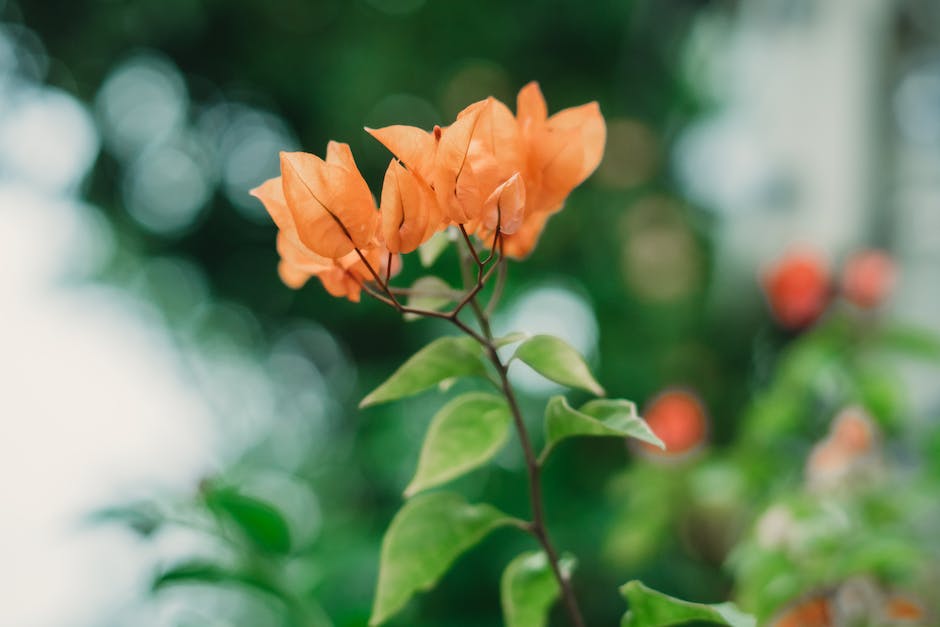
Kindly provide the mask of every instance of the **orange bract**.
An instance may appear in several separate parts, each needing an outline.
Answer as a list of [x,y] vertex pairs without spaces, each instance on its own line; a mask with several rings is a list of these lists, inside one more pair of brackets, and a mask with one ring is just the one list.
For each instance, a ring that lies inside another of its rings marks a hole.
[[660,456],[683,455],[701,446],[707,437],[708,425],[705,411],[697,396],[683,390],[673,389],[662,392],[647,407],[644,412],[644,418],[651,429],[666,445],[665,451],[646,443],[641,444],[642,448],[649,453]]
[[358,170],[347,145],[330,141],[325,161],[311,154],[299,152],[281,154],[281,170],[284,195],[300,240],[312,251],[322,256],[337,259],[349,253],[355,248],[368,246],[376,232],[378,214],[370,190]]
[[[514,258],[526,257],[533,249],[550,215],[559,210],[570,192],[597,168],[604,150],[606,127],[597,102],[570,108],[549,117],[547,107],[537,84],[532,82],[519,91],[517,114],[493,97],[468,105],[450,126],[427,131],[402,124],[366,130],[396,155],[386,170],[379,209],[346,144],[329,142],[325,159],[303,152],[281,152],[281,176],[269,180],[250,192],[261,200],[279,229],[280,275],[288,286],[299,288],[312,276],[319,277],[330,293],[357,299],[365,282],[377,282],[382,289],[390,256],[413,251],[439,231],[455,223],[490,247],[498,242],[502,254]],[[392,256],[393,272],[400,265],[397,256]]]
[[773,264],[763,275],[762,284],[771,312],[782,326],[792,329],[799,329],[810,325],[820,317],[828,305],[830,294],[830,277],[827,265],[823,258],[812,250],[804,249],[793,249]]

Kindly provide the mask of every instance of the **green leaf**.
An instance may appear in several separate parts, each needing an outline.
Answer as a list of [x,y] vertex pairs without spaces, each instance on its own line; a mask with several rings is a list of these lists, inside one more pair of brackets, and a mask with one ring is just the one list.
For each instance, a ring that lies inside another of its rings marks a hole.
[[419,258],[422,266],[426,268],[432,266],[439,256],[440,256],[450,243],[450,236],[448,231],[444,230],[436,233],[427,241],[419,246],[418,251]]
[[[541,551],[535,551],[520,554],[508,564],[502,576],[500,588],[505,627],[543,627],[547,624],[549,611],[559,596],[560,590],[545,553]],[[562,557],[559,565],[566,578],[575,567],[575,560],[570,557]]]
[[632,437],[665,449],[664,443],[653,433],[644,420],[637,415],[635,405],[630,401],[600,399],[588,402],[579,410],[573,409],[563,396],[555,396],[550,399],[546,407],[545,416],[545,447],[541,455],[543,460],[557,443],[570,437],[589,436]]
[[369,624],[373,626],[380,625],[403,608],[415,593],[431,589],[458,557],[497,527],[516,523],[514,520],[488,504],[470,505],[459,494],[436,492],[416,497],[405,504],[395,516],[383,538],[376,595]]
[[908,357],[935,362],[940,362],[940,338],[933,332],[927,329],[896,324],[883,329],[876,337],[877,341],[886,349],[895,351]]
[[[406,303],[408,307],[434,311],[439,311],[454,300],[454,290],[443,280],[434,276],[425,276],[417,280],[410,288],[411,292]],[[409,321],[420,319],[420,315],[405,313],[404,318]]]
[[558,338],[548,335],[536,335],[523,342],[517,349],[514,356],[531,367],[537,372],[550,380],[568,387],[578,388],[602,397],[605,392],[594,378],[580,354],[570,345]]
[[488,393],[467,393],[450,401],[433,417],[423,444],[416,474],[405,491],[405,496],[409,497],[428,488],[445,483],[485,463],[503,446],[509,433],[511,418],[509,407],[503,398]]
[[210,489],[205,495],[205,500],[209,508],[220,516],[234,524],[255,547],[268,553],[285,554],[289,552],[291,547],[290,531],[287,523],[279,511],[267,503],[236,491],[230,488]]
[[255,574],[228,569],[219,565],[203,561],[195,560],[176,565],[157,575],[152,583],[152,590],[156,592],[170,585],[183,584],[209,584],[213,585],[234,584],[255,589],[280,597],[282,592],[263,578]]
[[410,358],[388,379],[364,398],[360,403],[361,408],[409,396],[425,390],[449,378],[470,375],[486,375],[482,347],[470,337],[443,337],[432,342],[420,350]]
[[513,332],[504,336],[494,339],[493,342],[494,347],[499,348],[527,339],[530,336],[524,332]]
[[756,619],[740,611],[731,603],[709,605],[679,600],[646,587],[640,581],[632,581],[621,587],[621,592],[629,604],[629,610],[622,620],[621,627],[665,627],[683,624],[694,621],[702,621],[714,624],[735,627],[756,627]]

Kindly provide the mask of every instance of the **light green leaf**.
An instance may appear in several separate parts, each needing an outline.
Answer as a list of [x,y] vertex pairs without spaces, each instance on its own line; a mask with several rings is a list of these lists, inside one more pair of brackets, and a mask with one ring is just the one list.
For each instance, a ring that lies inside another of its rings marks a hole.
[[[502,576],[500,588],[505,627],[544,627],[547,623],[549,611],[559,596],[559,587],[545,553],[541,551],[522,553],[508,564]],[[575,567],[575,559],[566,556],[561,559],[559,565],[566,578]]]
[[443,337],[432,342],[420,350],[410,358],[388,379],[363,399],[360,403],[360,408],[409,396],[425,390],[447,379],[468,375],[486,375],[482,347],[470,337]]
[[427,241],[419,246],[418,251],[419,258],[422,266],[426,268],[432,266],[437,259],[449,245],[451,240],[448,231],[444,230],[436,233]]
[[550,399],[546,407],[545,416],[545,447],[541,455],[541,459],[545,458],[556,444],[569,437],[592,436],[632,437],[665,449],[664,443],[653,433],[644,420],[637,415],[635,405],[630,401],[600,399],[588,402],[579,410],[573,409],[563,396],[555,396]]
[[509,433],[511,418],[509,407],[503,398],[488,393],[467,393],[448,402],[433,418],[424,441],[416,473],[405,492],[407,498],[428,488],[445,483],[485,463],[503,446]]
[[[406,303],[408,307],[434,311],[439,311],[454,300],[454,290],[443,280],[434,276],[425,276],[417,280],[410,288],[411,292]],[[404,320],[420,320],[421,316],[410,313],[404,313]]]
[[522,341],[530,336],[524,332],[513,332],[493,340],[493,345],[498,348]]
[[459,494],[436,492],[416,497],[405,504],[395,516],[383,538],[376,595],[369,624],[373,626],[380,625],[403,608],[415,593],[431,589],[457,558],[497,527],[517,522],[488,504],[470,505]]
[[604,390],[594,378],[580,354],[572,347],[561,339],[548,335],[536,335],[523,342],[517,349],[514,356],[531,367],[540,374],[557,383],[570,387],[582,389],[599,396],[604,396]]
[[931,330],[917,327],[895,324],[885,328],[875,336],[875,340],[879,342],[884,349],[891,350],[912,358],[935,362],[940,362],[940,338]]
[[621,587],[621,593],[628,602],[630,608],[622,620],[621,627],[666,627],[683,624],[694,621],[702,621],[714,624],[735,627],[756,627],[756,619],[740,611],[731,603],[711,605],[682,601],[648,588],[638,581],[632,581]]
[[278,554],[287,554],[291,547],[291,539],[288,524],[279,511],[268,503],[246,495],[230,488],[208,489],[204,496],[207,506],[217,514],[233,523],[252,544],[263,551]]

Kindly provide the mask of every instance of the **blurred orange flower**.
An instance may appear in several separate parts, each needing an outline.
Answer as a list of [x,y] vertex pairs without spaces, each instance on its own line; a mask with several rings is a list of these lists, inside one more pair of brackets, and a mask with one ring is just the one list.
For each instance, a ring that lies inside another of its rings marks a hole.
[[828,267],[824,259],[814,251],[800,248],[792,250],[779,259],[762,276],[762,286],[772,314],[781,325],[790,329],[798,329],[811,325],[825,310],[830,300],[830,275]]
[[686,454],[699,447],[706,441],[708,426],[705,410],[698,398],[692,393],[679,389],[669,389],[659,394],[645,409],[643,416],[650,428],[666,445],[665,451],[646,443],[640,443],[644,451],[656,456],[673,456]]
[[867,250],[857,253],[849,258],[844,267],[841,285],[842,293],[845,298],[859,307],[867,309],[877,307],[886,299],[894,286],[896,274],[895,264],[890,255],[881,250]]

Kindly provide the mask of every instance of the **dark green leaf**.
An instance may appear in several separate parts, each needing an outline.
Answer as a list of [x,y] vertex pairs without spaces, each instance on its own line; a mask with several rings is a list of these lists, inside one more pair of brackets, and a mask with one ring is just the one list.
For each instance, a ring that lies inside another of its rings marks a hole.
[[476,544],[491,531],[500,526],[515,523],[513,519],[488,504],[470,505],[460,495],[439,492],[419,496],[405,504],[393,519],[383,539],[377,589],[369,624],[373,626],[379,625],[402,609],[415,593],[432,588],[455,560],[464,552]]
[[424,441],[416,473],[405,492],[408,497],[428,488],[445,483],[485,463],[502,447],[508,435],[511,417],[507,402],[502,398],[488,393],[467,393],[450,401],[433,418]]
[[572,437],[589,436],[632,437],[664,449],[665,445],[651,430],[643,419],[637,415],[635,405],[630,401],[598,399],[585,404],[580,410],[573,409],[562,396],[555,396],[550,399],[546,407],[545,418],[545,433],[546,443],[540,458],[545,458],[556,444],[565,439]]
[[570,387],[582,389],[599,396],[604,396],[604,390],[594,378],[581,355],[570,345],[558,338],[548,335],[536,335],[526,340],[517,348],[514,357],[527,364],[540,374],[557,383]]
[[202,561],[191,561],[174,566],[159,574],[152,583],[152,590],[157,591],[170,585],[181,584],[210,584],[214,585],[227,584],[234,584],[253,588],[280,597],[281,592],[260,576],[250,573],[235,571],[216,564]]
[[278,510],[267,503],[229,488],[211,489],[205,494],[206,502],[210,509],[235,525],[254,546],[265,552],[277,554],[287,554],[292,546],[288,524]]
[[388,379],[364,398],[360,403],[361,408],[417,394],[449,378],[470,375],[486,375],[482,347],[470,337],[443,337],[432,342],[423,348],[410,358]]
[[731,603],[711,605],[682,601],[648,588],[638,581],[632,581],[621,587],[621,592],[629,604],[629,610],[622,620],[621,627],[667,627],[697,621],[734,627],[756,627],[756,619],[740,611]]
[[[559,596],[559,587],[545,553],[540,551],[535,551],[520,554],[508,564],[501,579],[501,598],[505,627],[543,627],[547,624],[549,611]],[[574,558],[563,557],[559,564],[564,575],[568,576],[574,568]]]

